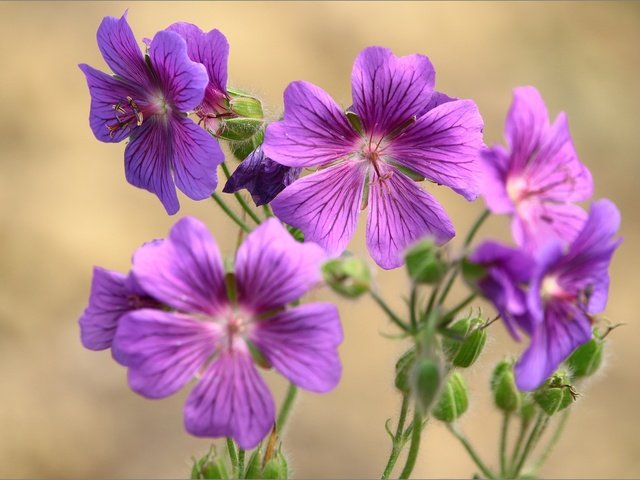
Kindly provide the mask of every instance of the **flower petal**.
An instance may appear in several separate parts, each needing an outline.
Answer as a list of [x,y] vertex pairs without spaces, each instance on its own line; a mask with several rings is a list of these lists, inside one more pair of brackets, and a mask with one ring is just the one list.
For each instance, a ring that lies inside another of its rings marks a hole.
[[89,120],[91,129],[98,140],[111,143],[116,143],[131,135],[135,128],[124,127],[110,132],[108,126],[117,125],[117,119],[114,107],[128,97],[140,97],[140,93],[136,88],[129,84],[95,69],[87,64],[80,64],[79,67],[85,75],[91,97],[90,115]]
[[380,167],[382,179],[373,175],[369,188],[369,211],[367,221],[367,246],[375,262],[384,269],[392,269],[404,264],[403,254],[405,249],[421,238],[431,236],[439,244],[447,243],[456,233],[449,218],[442,207],[431,195],[402,173],[390,167]]
[[284,93],[284,120],[269,124],[266,130],[263,148],[267,156],[277,162],[290,167],[307,167],[325,164],[355,152],[359,136],[349,123],[345,114],[325,91],[308,82],[297,81],[289,84]]
[[227,68],[229,52],[229,45],[225,36],[219,30],[214,29],[205,34],[200,28],[193,24],[184,22],[178,22],[169,26],[166,30],[178,33],[187,42],[188,54],[193,61],[203,64],[207,71],[209,77],[209,81],[215,89],[221,92],[226,92],[227,78]]
[[163,398],[176,392],[195,376],[215,350],[217,341],[222,334],[220,325],[210,322],[191,319],[183,315],[156,310],[142,309],[123,316],[114,339],[114,358],[120,363],[129,367],[128,378],[130,387],[139,394],[149,398]]
[[339,382],[342,370],[337,348],[343,338],[341,325],[337,309],[332,303],[313,303],[299,306],[280,313],[266,320],[255,322],[249,337],[272,366],[293,383],[300,387],[314,392],[323,393],[333,389]]
[[150,75],[140,48],[137,43],[134,35],[126,19],[127,12],[120,18],[109,16],[104,18],[97,31],[97,38],[98,46],[105,61],[115,74],[140,86],[145,87],[150,86]]
[[495,145],[489,149],[480,151],[479,166],[481,171],[480,182],[480,190],[482,195],[489,210],[495,214],[510,214],[514,212],[515,207],[513,201],[509,196],[506,187],[509,173],[510,161],[509,153],[500,145]]
[[172,148],[172,138],[168,124],[152,118],[146,121],[135,131],[135,135],[128,144],[125,150],[125,172],[128,182],[135,186],[142,188],[157,195],[169,215],[173,215],[180,209],[174,183],[171,172]]
[[505,136],[512,152],[512,171],[519,171],[525,166],[529,159],[540,146],[542,136],[549,127],[548,114],[544,102],[536,88],[529,86],[514,88],[513,93],[513,99],[507,117],[505,125]]
[[187,45],[185,41],[178,33],[167,31],[160,31],[154,36],[149,49],[149,55],[163,90],[162,94],[169,103],[183,113],[194,109],[202,102],[209,79],[205,68],[202,64],[192,61],[187,54]]
[[224,280],[224,271],[217,244],[205,226],[194,218],[185,216],[173,226],[167,239],[146,244],[139,248],[133,256],[133,275],[143,289],[155,298],[178,310],[195,313],[217,314],[227,303],[227,298]]
[[128,312],[133,308],[129,301],[130,290],[127,286],[127,277],[121,273],[107,270],[100,267],[94,267],[89,303],[79,320],[81,340],[84,347],[93,350],[103,350],[111,347],[119,319],[124,314]]
[[284,188],[294,182],[300,175],[302,169],[288,167],[274,161],[265,156],[262,148],[260,145],[242,161],[228,180],[224,187],[223,192],[228,193],[233,193],[246,188],[251,194],[254,203],[258,206],[270,203]]
[[253,449],[269,432],[275,421],[275,409],[272,397],[266,385],[255,368],[250,354],[245,347],[222,352],[218,358],[210,365],[186,401],[184,417],[186,430],[197,437],[220,437],[225,436],[233,438],[242,449]]
[[185,117],[174,115],[171,120],[173,164],[176,186],[189,197],[195,200],[207,199],[215,190],[217,185],[217,168],[224,160],[224,155],[216,139],[190,119]]
[[352,72],[352,87],[353,107],[360,117],[365,131],[369,135],[373,134],[383,136],[392,132],[409,120],[423,111],[428,104],[434,91],[435,71],[430,61],[426,56],[415,54],[397,58],[389,49],[378,47],[368,47],[361,52],[355,60]]
[[331,255],[338,255],[344,251],[355,230],[362,199],[365,177],[362,164],[347,161],[299,179],[281,192],[271,203],[274,213],[284,222],[302,230],[306,240],[320,245]]
[[544,322],[538,325],[533,334],[530,344],[515,366],[516,383],[519,389],[525,391],[537,389],[558,367],[571,353],[575,348],[589,340],[592,334],[590,322],[579,309],[573,305],[566,302],[552,301],[546,307]]
[[475,103],[469,100],[456,100],[441,104],[425,114],[400,135],[391,141],[388,150],[388,156],[397,162],[417,172],[436,183],[448,186],[464,196],[468,201],[476,198],[480,189],[478,180],[480,175],[479,153],[483,146],[482,135],[483,121]]
[[250,234],[237,251],[235,265],[235,273],[239,305],[255,312],[262,312],[281,307],[299,298],[321,280],[321,264],[326,258],[326,254],[318,245],[311,243],[299,243],[290,235],[277,219],[271,218],[264,222]]

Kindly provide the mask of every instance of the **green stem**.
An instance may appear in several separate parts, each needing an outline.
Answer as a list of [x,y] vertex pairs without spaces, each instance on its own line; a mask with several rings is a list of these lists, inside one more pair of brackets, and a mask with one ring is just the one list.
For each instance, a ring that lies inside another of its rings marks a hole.
[[476,234],[482,225],[489,216],[491,211],[485,209],[482,214],[478,218],[473,225],[464,241],[463,246],[465,249],[470,245],[474,238]]
[[456,314],[458,313],[467,306],[475,299],[477,295],[476,293],[472,293],[467,297],[459,304],[454,308],[445,314],[442,318],[440,325],[445,326],[452,321]]
[[414,332],[417,328],[417,316],[416,312],[417,292],[417,287],[414,283],[411,288],[410,301],[409,300],[410,317],[411,325]]
[[395,434],[392,443],[392,450],[381,478],[384,480],[388,479],[393,469],[404,444],[404,440],[402,437],[407,412],[409,403],[409,395],[405,394],[403,397],[402,403]]
[[509,424],[511,417],[510,412],[505,412],[503,415],[503,419],[500,440],[500,472],[501,478],[506,478],[508,469],[506,458],[506,449]]
[[[253,210],[246,202],[242,196],[239,192],[235,192],[234,195],[236,199],[240,205],[254,221],[258,224],[260,224],[262,220],[259,218]],[[224,161],[221,166],[225,175],[228,180],[231,175],[227,165]]]
[[512,469],[516,466],[517,459],[519,458],[523,444],[530,422],[521,420],[518,437],[514,446],[511,457],[510,462],[510,470],[507,474],[511,474],[513,473]]
[[261,207],[263,207],[263,212],[265,216],[265,218],[269,218],[274,216],[274,215],[269,205],[267,204],[265,204]]
[[464,435],[453,425],[450,423],[446,423],[447,427],[452,434],[459,440],[478,468],[479,468],[483,475],[489,479],[494,479],[495,475],[487,468]]
[[559,421],[551,438],[546,446],[538,460],[533,464],[532,469],[533,472],[537,471],[546,461],[556,445],[563,431],[569,417],[570,409],[566,409],[563,413]]
[[283,429],[286,422],[289,416],[292,407],[296,398],[298,390],[297,386],[292,383],[290,383],[284,400],[280,410],[277,417],[276,426],[276,432],[280,433]]
[[394,313],[386,303],[377,293],[372,290],[369,290],[370,295],[395,324],[403,330],[403,331],[408,332],[410,331],[410,328],[402,321],[398,315]]
[[214,192],[212,195],[213,200],[217,203],[220,207],[235,223],[247,233],[251,232],[251,228],[230,208],[218,194]]
[[518,478],[526,460],[534,448],[547,425],[549,418],[543,411],[538,416],[538,417],[534,426],[530,434],[520,457],[513,472],[513,478]]
[[245,450],[243,449],[239,449],[238,452],[238,479],[243,479],[244,477],[244,468]]
[[229,455],[232,465],[232,466],[234,473],[237,469],[238,460],[236,447],[234,441],[229,437],[226,438],[226,443]]
[[415,411],[412,424],[411,441],[410,446],[405,465],[399,477],[401,479],[408,479],[412,472],[416,462],[419,449],[422,429],[422,415],[419,411]]

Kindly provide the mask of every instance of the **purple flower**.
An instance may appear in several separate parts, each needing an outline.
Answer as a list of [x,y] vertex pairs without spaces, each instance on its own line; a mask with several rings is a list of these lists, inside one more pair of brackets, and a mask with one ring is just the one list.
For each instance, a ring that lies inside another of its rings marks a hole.
[[520,340],[519,329],[525,330],[529,335],[533,332],[527,309],[527,300],[525,288],[530,279],[535,266],[534,259],[528,254],[521,250],[505,246],[493,241],[486,241],[477,247],[475,251],[468,257],[469,261],[483,267],[484,273],[477,281],[477,286],[483,295],[493,303],[510,333],[516,340]]
[[136,309],[147,308],[162,308],[161,304],[144,292],[131,275],[126,276],[118,272],[111,271],[98,267],[94,267],[89,303],[79,320],[82,344],[86,348],[92,350],[103,350],[111,347],[118,324],[119,319],[125,314]]
[[353,104],[349,118],[325,91],[307,82],[292,82],[284,93],[284,120],[270,124],[267,128],[263,147],[266,155],[277,162],[290,167],[319,167],[317,172],[297,180],[274,199],[272,206],[278,218],[304,231],[305,238],[321,245],[333,256],[345,249],[355,230],[359,211],[368,203],[367,245],[375,262],[387,269],[401,266],[403,249],[428,234],[441,244],[454,237],[454,227],[440,204],[404,173],[409,170],[439,184],[447,185],[471,201],[478,191],[476,168],[477,151],[482,145],[482,120],[474,103],[468,100],[455,100],[434,91],[435,72],[428,58],[419,54],[396,58],[389,49],[370,47],[361,52],[355,62],[352,74]]
[[535,251],[551,237],[570,243],[580,230],[587,216],[585,211],[573,203],[589,199],[593,190],[591,174],[578,158],[570,136],[566,115],[561,112],[553,124],[549,124],[547,109],[538,91],[532,87],[515,88],[513,101],[506,120],[505,135],[509,147],[494,146],[482,153],[484,170],[483,195],[490,210],[497,214],[508,214],[513,216],[512,233],[517,244]]
[[296,385],[315,392],[326,392],[336,386],[342,373],[337,348],[343,338],[337,310],[331,303],[314,303],[293,307],[287,307],[321,280],[320,265],[326,255],[318,245],[297,243],[276,219],[267,220],[251,233],[237,251],[233,275],[226,275],[217,245],[203,224],[188,216],[177,222],[166,240],[143,245],[134,255],[132,274],[143,290],[169,307],[165,310],[143,309],[132,311],[120,318],[113,346],[115,359],[128,367],[129,384],[133,390],[148,398],[160,398],[173,394],[195,377],[199,381],[186,400],[184,421],[187,431],[197,436],[234,438],[242,448],[254,448],[274,424],[274,405],[272,397],[254,364],[254,356],[270,365]]
[[194,109],[206,129],[215,134],[220,126],[220,118],[236,115],[230,111],[229,98],[227,91],[227,68],[229,52],[229,44],[225,37],[219,30],[215,29],[205,33],[192,23],[178,22],[169,26],[166,30],[177,33],[186,41],[188,55],[190,59],[203,65],[206,69],[209,80],[205,90],[204,97],[199,105]]
[[187,117],[184,112],[191,111],[202,102],[208,82],[207,72],[203,66],[188,59],[186,42],[175,32],[159,31],[150,43],[148,55],[145,59],[126,20],[126,13],[122,18],[104,17],[97,34],[98,45],[107,65],[115,72],[113,77],[84,64],[79,65],[86,77],[91,96],[90,125],[97,139],[106,142],[119,142],[126,138],[131,138],[125,150],[125,169],[127,181],[156,194],[169,214],[177,213],[179,206],[175,186],[195,201],[209,197],[217,185],[217,167],[225,158],[216,140]]
[[257,206],[268,204],[287,186],[295,181],[301,173],[301,169],[288,167],[274,161],[265,156],[262,147],[259,146],[244,160],[238,166],[224,187],[223,192],[228,193],[234,193],[243,188],[248,190]]
[[601,200],[593,204],[586,223],[566,252],[560,242],[550,243],[540,252],[529,288],[527,303],[533,326],[530,344],[516,365],[515,370],[517,386],[523,390],[537,389],[571,353],[575,348],[589,340],[592,333],[592,315],[602,312],[606,306],[609,283],[608,268],[614,251],[622,239],[614,239],[620,223],[620,215],[614,204],[607,200]]

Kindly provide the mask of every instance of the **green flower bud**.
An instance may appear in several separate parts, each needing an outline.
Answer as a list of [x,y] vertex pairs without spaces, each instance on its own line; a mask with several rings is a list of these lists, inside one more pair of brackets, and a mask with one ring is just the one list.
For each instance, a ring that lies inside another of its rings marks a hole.
[[491,381],[491,389],[493,393],[494,402],[497,408],[505,412],[513,412],[519,410],[521,403],[521,394],[516,385],[513,370],[513,362],[510,360],[503,360],[497,364],[492,374]]
[[415,361],[416,353],[415,347],[412,347],[404,353],[397,361],[395,367],[395,385],[397,389],[403,393],[408,393],[410,390],[409,373]]
[[410,277],[415,283],[430,284],[434,284],[440,281],[444,276],[447,270],[447,264],[441,257],[440,251],[436,245],[430,240],[423,240],[412,247],[405,255],[406,265]]
[[263,453],[261,447],[254,449],[246,464],[245,479],[257,479],[262,478],[262,457]]
[[484,277],[486,273],[486,268],[482,265],[470,262],[467,258],[463,258],[461,265],[461,270],[463,278],[473,285],[476,281]]
[[256,98],[244,93],[240,93],[238,90],[233,93],[230,92],[230,110],[241,117],[263,120],[264,115],[261,102]]
[[254,135],[244,140],[233,141],[229,141],[228,144],[229,148],[234,156],[241,161],[243,160],[260,145],[262,144],[264,137],[264,129],[260,128],[262,129],[257,130]]
[[532,395],[528,393],[521,393],[521,405],[518,413],[522,420],[524,425],[528,425],[533,418],[536,412],[536,404],[534,400]]
[[355,298],[361,295],[369,290],[371,282],[371,273],[365,261],[356,257],[347,257],[331,260],[325,263],[322,268],[325,281],[334,291],[346,297]]
[[266,463],[262,473],[262,478],[267,479],[274,479],[283,480],[288,479],[288,464],[285,457],[279,449],[278,452],[269,460]]
[[431,405],[437,396],[441,382],[441,377],[440,366],[436,360],[426,357],[421,357],[416,360],[411,377],[412,390],[416,401],[417,407],[424,413],[428,412]]
[[566,361],[566,365],[571,369],[572,377],[579,378],[589,376],[596,372],[602,363],[604,346],[604,342],[594,331],[594,337],[586,343],[578,347],[570,356]]
[[564,372],[557,372],[546,381],[544,385],[534,392],[533,397],[536,403],[543,409],[546,414],[550,416],[570,406],[577,398],[577,394],[573,387],[569,382],[568,375]]
[[244,118],[231,118],[223,122],[217,132],[217,136],[222,139],[232,141],[245,141],[256,135],[263,127],[263,120]]
[[225,459],[219,456],[217,456],[215,452],[209,452],[200,459],[194,462],[190,478],[194,480],[199,479],[228,479],[229,477],[228,470],[226,466]]
[[453,422],[465,413],[468,408],[469,403],[467,386],[461,374],[457,372],[453,372],[449,377],[444,387],[438,402],[431,413],[437,419],[447,423]]
[[460,341],[453,338],[443,338],[443,348],[448,358],[454,366],[464,368],[471,366],[476,361],[483,349],[487,338],[486,330],[481,327],[485,324],[482,319],[476,317],[460,319],[448,328],[451,333],[460,338]]

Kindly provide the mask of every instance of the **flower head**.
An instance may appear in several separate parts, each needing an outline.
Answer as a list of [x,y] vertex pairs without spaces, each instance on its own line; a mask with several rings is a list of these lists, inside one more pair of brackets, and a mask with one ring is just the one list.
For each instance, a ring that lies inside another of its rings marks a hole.
[[216,140],[184,115],[201,104],[209,81],[205,67],[189,59],[185,41],[179,34],[169,31],[158,32],[150,42],[147,57],[143,55],[126,20],[126,14],[120,19],[105,16],[97,32],[98,45],[107,64],[116,75],[111,76],[82,63],[80,67],[86,77],[91,96],[90,125],[96,138],[105,142],[119,142],[126,138],[131,138],[125,150],[125,173],[128,181],[157,195],[170,215],[179,210],[176,186],[189,197],[196,200],[207,198],[215,189],[217,182],[216,168],[223,160],[223,154]]
[[505,132],[508,148],[497,146],[482,152],[484,174],[482,194],[492,213],[513,215],[512,232],[517,244],[531,250],[538,250],[550,237],[569,243],[576,237],[586,218],[586,212],[574,203],[589,199],[593,190],[591,174],[578,158],[570,136],[566,115],[560,112],[553,125],[549,123],[547,109],[538,91],[533,87],[521,87],[514,90],[513,101],[506,120]]
[[325,91],[309,83],[300,81],[291,83],[284,92],[284,119],[267,127],[263,148],[266,155],[277,162],[290,167],[319,167],[316,172],[294,182],[274,199],[272,206],[278,217],[303,231],[306,239],[318,243],[333,255],[343,252],[354,232],[359,211],[368,204],[367,244],[373,258],[383,268],[395,268],[403,263],[402,252],[411,244],[428,234],[441,244],[454,237],[454,227],[440,204],[427,192],[415,184],[409,175],[414,174],[448,186],[469,199],[475,198],[477,192],[476,155],[482,144],[482,120],[474,103],[468,100],[455,100],[434,91],[435,73],[429,58],[421,55],[395,57],[389,49],[370,47],[361,52],[355,62],[352,74],[353,105],[346,114]]
[[244,188],[250,192],[254,202],[258,206],[270,203],[284,188],[296,180],[301,172],[301,168],[289,167],[273,161],[264,155],[263,149],[261,145],[244,160],[239,165],[224,186],[223,193],[233,193]]
[[[94,316],[93,325],[109,325],[111,339],[102,338],[104,346],[113,338],[112,351],[115,359],[129,368],[128,378],[131,389],[149,398],[161,398],[173,394],[195,378],[199,381],[186,400],[184,421],[187,431],[195,435],[211,437],[230,436],[243,448],[253,448],[272,428],[274,421],[274,403],[269,390],[256,369],[255,361],[272,367],[298,386],[316,392],[325,392],[336,386],[342,373],[337,348],[343,338],[337,310],[333,304],[315,303],[288,307],[321,280],[320,265],[326,255],[319,246],[295,241],[276,219],[267,220],[249,235],[236,254],[234,272],[226,275],[217,245],[205,226],[193,218],[186,217],[176,223],[167,239],[144,244],[134,255],[130,277],[153,303],[134,309],[122,301],[127,295],[123,276],[113,275],[115,280],[102,288],[110,275],[97,269],[90,305],[83,318]],[[83,339],[88,336],[85,319],[84,323]],[[94,319],[102,312],[107,319]]]

